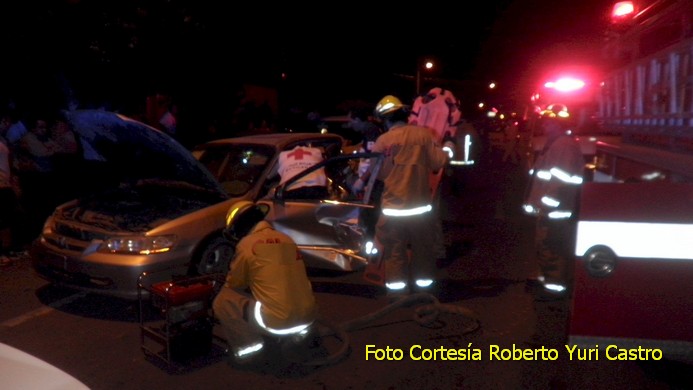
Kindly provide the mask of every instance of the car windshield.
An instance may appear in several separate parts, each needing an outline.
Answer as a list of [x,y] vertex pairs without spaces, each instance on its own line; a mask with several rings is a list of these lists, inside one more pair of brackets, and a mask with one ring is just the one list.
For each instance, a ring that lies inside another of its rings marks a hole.
[[241,196],[255,186],[255,182],[259,179],[276,152],[274,147],[263,145],[255,145],[225,144],[223,145],[208,145],[200,149],[195,150],[193,154],[210,172],[220,183],[223,189],[231,196]]

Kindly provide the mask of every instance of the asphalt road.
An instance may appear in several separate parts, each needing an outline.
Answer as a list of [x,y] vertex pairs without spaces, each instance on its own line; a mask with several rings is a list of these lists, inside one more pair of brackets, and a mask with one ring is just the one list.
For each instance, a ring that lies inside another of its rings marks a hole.
[[[228,366],[216,346],[208,355],[169,367],[160,360],[145,356],[141,348],[138,302],[129,302],[54,288],[35,276],[26,257],[16,258],[14,264],[0,269],[0,341],[28,352],[64,370],[94,389],[280,388],[315,389],[580,389],[654,389],[691,388],[690,367],[671,362],[568,361],[565,349],[569,302],[536,303],[524,283],[536,265],[531,254],[532,229],[530,221],[520,214],[519,206],[524,186],[525,170],[515,165],[500,163],[498,156],[486,155],[473,174],[455,183],[448,181],[444,188],[442,215],[447,244],[454,255],[454,262],[440,271],[440,311],[431,323],[420,323],[415,316],[416,305],[385,310],[389,304],[379,288],[364,281],[361,273],[339,275],[310,272],[323,320],[336,324],[345,324],[361,318],[364,322],[348,333],[348,353],[338,360],[315,366],[292,362],[277,349],[266,361],[249,367]],[[341,346],[338,338],[326,335],[322,348],[312,351],[311,358],[325,360]],[[552,359],[551,349],[558,351],[556,360]],[[149,311],[146,319],[156,319]]]

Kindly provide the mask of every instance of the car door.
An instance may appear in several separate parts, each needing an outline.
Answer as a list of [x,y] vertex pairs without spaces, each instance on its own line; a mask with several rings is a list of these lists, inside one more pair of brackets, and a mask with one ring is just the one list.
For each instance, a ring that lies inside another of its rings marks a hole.
[[[378,172],[382,163],[382,155],[378,153],[359,153],[357,154],[339,155],[307,169],[276,188],[265,200],[270,203],[271,208],[266,218],[279,230],[290,236],[299,246],[309,267],[322,268],[349,271],[359,269],[367,263],[367,244],[372,241],[375,219],[371,217],[375,211],[375,201],[377,197],[373,190]],[[325,199],[293,199],[286,189],[302,177],[322,168],[327,176],[329,197]],[[359,178],[356,173],[359,163],[368,158],[372,168],[372,173],[364,191],[360,192],[352,189],[353,182]]]

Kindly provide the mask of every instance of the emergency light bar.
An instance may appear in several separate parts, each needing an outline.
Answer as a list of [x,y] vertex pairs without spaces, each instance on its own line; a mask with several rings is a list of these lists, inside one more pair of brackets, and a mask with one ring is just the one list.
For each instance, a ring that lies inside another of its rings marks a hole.
[[550,88],[560,92],[570,92],[575,91],[581,89],[585,87],[585,82],[579,79],[567,77],[561,78],[555,81],[550,81],[545,83],[544,85],[546,88]]
[[611,16],[614,19],[619,19],[631,16],[635,11],[635,9],[633,1],[621,1],[614,4],[612,9]]

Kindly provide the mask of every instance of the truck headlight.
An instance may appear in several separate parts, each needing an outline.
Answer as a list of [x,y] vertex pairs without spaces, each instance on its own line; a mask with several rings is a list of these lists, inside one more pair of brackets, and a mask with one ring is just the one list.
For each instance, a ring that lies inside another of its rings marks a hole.
[[140,254],[145,255],[166,252],[172,249],[176,241],[175,235],[164,235],[162,236],[125,236],[108,238],[99,246],[98,251],[104,253],[131,254]]

